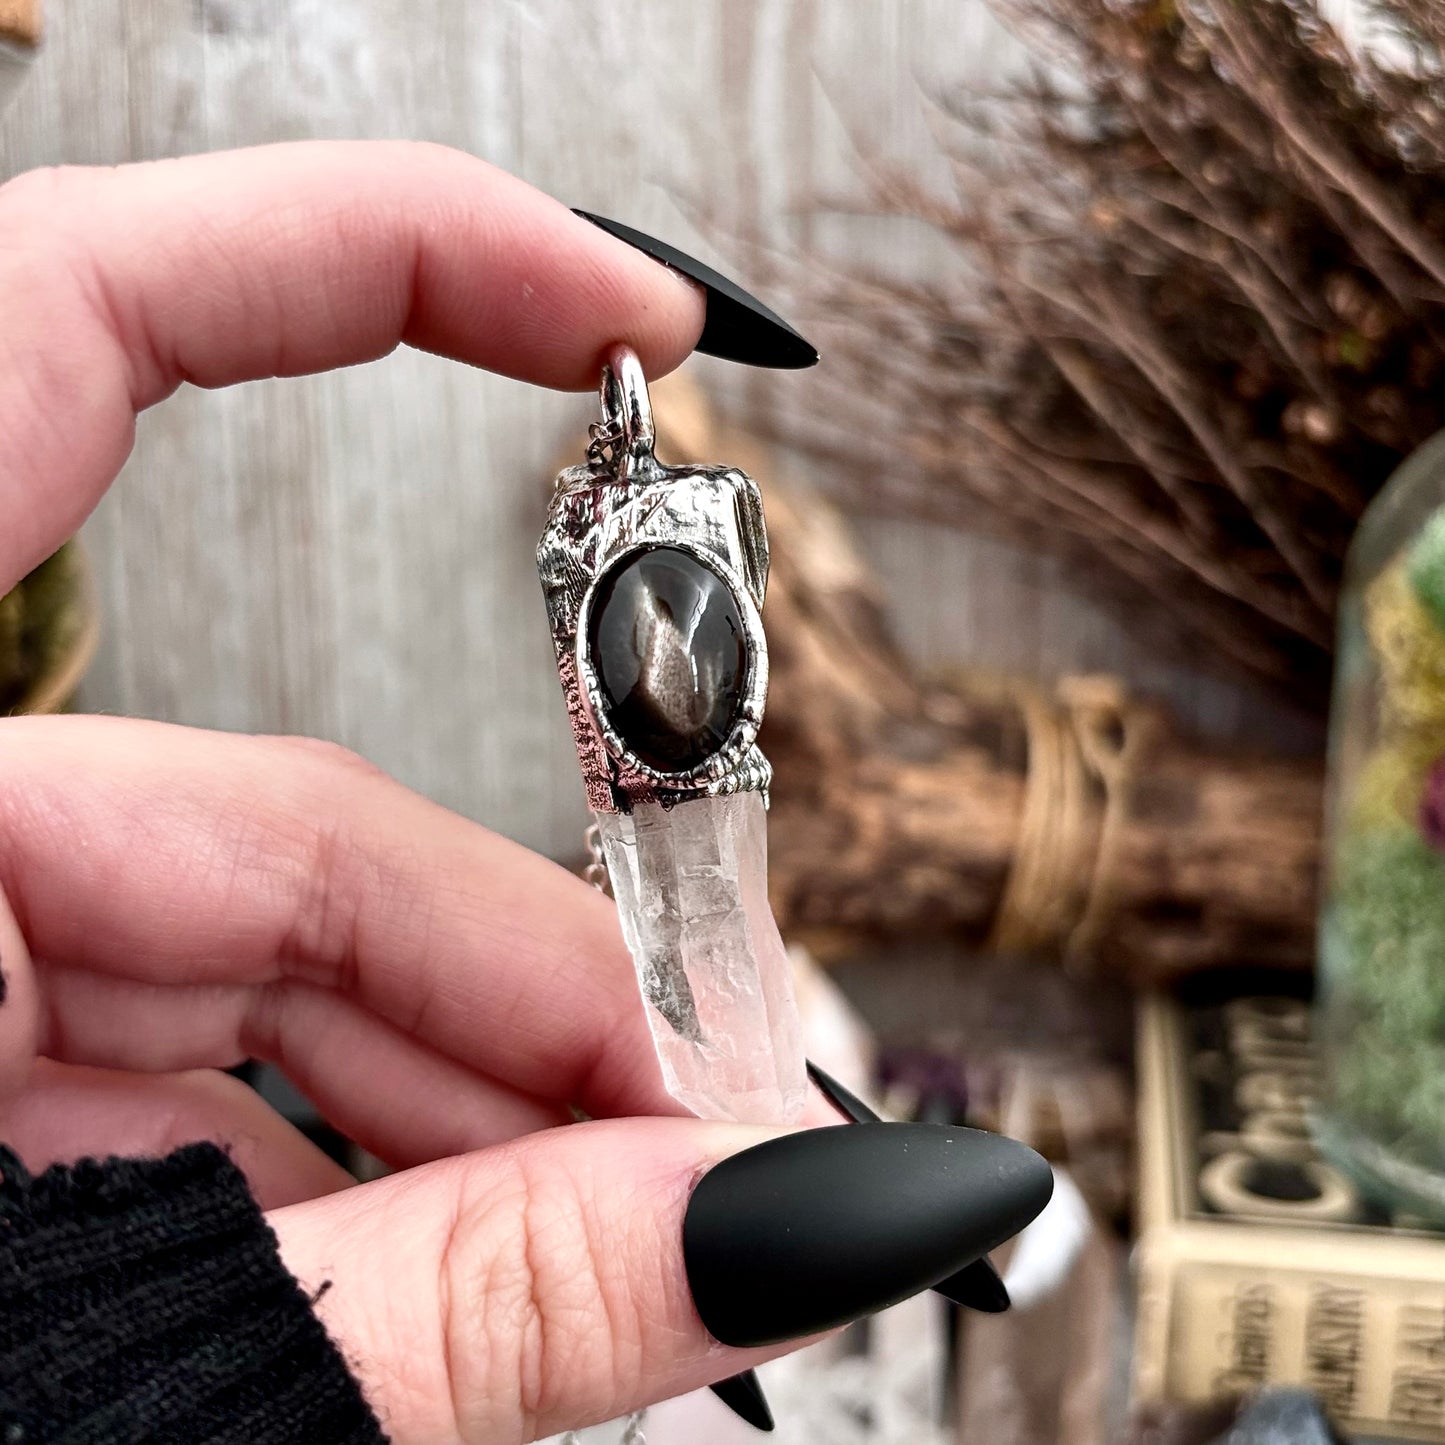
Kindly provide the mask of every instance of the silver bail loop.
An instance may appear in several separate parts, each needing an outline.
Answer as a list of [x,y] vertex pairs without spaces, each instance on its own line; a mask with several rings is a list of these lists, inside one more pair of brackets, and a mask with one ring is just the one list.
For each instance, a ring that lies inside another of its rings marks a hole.
[[628,345],[618,344],[609,350],[603,369],[600,392],[604,431],[616,439],[613,468],[618,479],[628,479],[649,473],[658,467],[654,456],[655,430],[645,377],[638,356]]

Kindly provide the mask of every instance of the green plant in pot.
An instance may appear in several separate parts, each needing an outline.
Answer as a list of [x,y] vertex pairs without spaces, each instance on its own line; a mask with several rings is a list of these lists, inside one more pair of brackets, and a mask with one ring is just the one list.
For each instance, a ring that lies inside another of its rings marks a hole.
[[98,616],[90,568],[79,543],[70,542],[26,576],[15,588],[0,598],[0,715],[59,712],[69,703],[94,651],[98,636]]

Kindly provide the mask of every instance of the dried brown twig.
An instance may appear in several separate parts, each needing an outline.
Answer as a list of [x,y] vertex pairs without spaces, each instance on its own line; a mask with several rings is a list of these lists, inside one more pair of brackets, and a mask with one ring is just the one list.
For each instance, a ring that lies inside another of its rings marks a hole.
[[[1368,21],[1389,40],[1389,56],[1346,44],[1309,0],[995,0],[1048,66],[1005,97],[937,96],[936,131],[951,163],[955,193],[942,197],[879,165],[865,165],[871,209],[925,220],[949,238],[958,268],[923,285],[814,271],[832,366],[803,443],[861,464],[854,501],[997,530],[1062,552],[1167,606],[1188,632],[1302,695],[1324,697],[1341,560],[1362,510],[1400,459],[1445,423],[1445,9],[1434,0],[1375,0]],[[901,428],[911,466],[895,465]]]

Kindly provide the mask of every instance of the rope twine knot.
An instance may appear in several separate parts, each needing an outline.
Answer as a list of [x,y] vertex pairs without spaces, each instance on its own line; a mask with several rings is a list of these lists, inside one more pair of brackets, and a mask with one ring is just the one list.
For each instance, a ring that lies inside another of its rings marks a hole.
[[1141,759],[1160,722],[1154,710],[1133,702],[1118,679],[1104,674],[1064,677],[1052,691],[1014,679],[1003,686],[1020,710],[1026,727],[1028,759],[1024,801],[1014,855],[986,946],[999,953],[1057,953],[1072,970],[1090,969],[1117,898],[1116,868],[1123,825],[1127,819]]

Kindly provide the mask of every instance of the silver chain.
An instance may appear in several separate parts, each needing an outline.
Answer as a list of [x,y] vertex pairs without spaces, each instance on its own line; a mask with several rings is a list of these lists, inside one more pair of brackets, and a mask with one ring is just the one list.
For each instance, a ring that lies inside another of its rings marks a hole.
[[[639,1410],[627,1417],[622,1434],[617,1445],[648,1445],[643,1430],[645,1411]],[[583,1445],[581,1434],[575,1431],[570,1431],[558,1438],[556,1445]]]
[[[617,468],[618,447],[622,444],[623,434],[620,425],[601,422],[591,422],[588,431],[589,439],[585,456],[587,467],[594,476],[614,476]],[[554,491],[561,491],[570,481],[570,472],[564,469],[555,480]]]
[[595,472],[611,472],[614,468],[616,449],[623,439],[622,427],[616,423],[610,424],[594,421],[589,426],[588,432],[589,440],[586,452],[587,465]]
[[[585,842],[589,859],[582,876],[584,880],[606,896],[612,896],[609,876],[602,848],[600,826],[595,821],[586,829]],[[639,1410],[632,1413],[625,1422],[619,1445],[647,1445],[643,1429],[646,1410]],[[582,1445],[581,1436],[575,1431],[570,1431],[560,1437],[556,1445]],[[589,445],[589,461],[592,461],[592,447]],[[594,432],[600,429],[594,425]]]
[[[618,415],[610,420],[595,421],[589,425],[586,464],[594,474],[615,474],[618,468],[619,452],[625,441],[625,434],[621,419]],[[582,874],[584,880],[606,896],[613,897],[601,841],[600,826],[595,821],[586,829],[585,844],[589,860]],[[645,1410],[638,1410],[629,1415],[624,1423],[619,1445],[647,1445],[643,1429]],[[570,1430],[559,1438],[557,1445],[582,1445],[580,1433]],[[603,381],[603,408],[605,417],[611,415],[607,403],[607,381]],[[563,482],[559,475],[558,486]]]
[[608,897],[612,897],[610,878],[602,848],[600,825],[594,821],[585,831],[585,843],[589,857],[589,861],[582,874],[585,881]]

